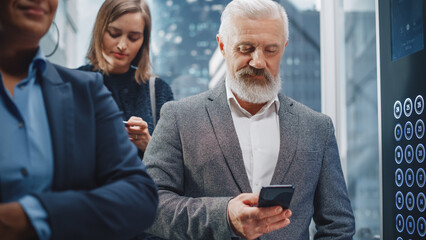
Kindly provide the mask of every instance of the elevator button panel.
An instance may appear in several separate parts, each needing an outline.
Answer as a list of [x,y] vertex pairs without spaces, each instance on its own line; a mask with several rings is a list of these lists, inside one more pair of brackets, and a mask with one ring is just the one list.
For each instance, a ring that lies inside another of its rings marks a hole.
[[394,159],[393,159],[395,182],[394,188],[395,204],[394,204],[396,213],[394,221],[396,232],[401,235],[395,239],[423,239],[426,234],[426,223],[425,219],[426,197],[425,185],[426,181],[425,170],[425,149],[424,98],[420,95],[408,97],[402,99],[396,99],[393,106],[393,114],[395,122],[393,126],[394,145],[393,152]]

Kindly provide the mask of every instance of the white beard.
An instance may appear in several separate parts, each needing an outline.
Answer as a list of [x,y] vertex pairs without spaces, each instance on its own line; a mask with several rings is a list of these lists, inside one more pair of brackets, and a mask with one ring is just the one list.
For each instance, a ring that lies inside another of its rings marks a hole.
[[279,92],[281,88],[281,80],[279,72],[276,77],[269,73],[265,71],[263,75],[266,78],[267,82],[266,84],[261,84],[255,80],[250,79],[243,76],[245,74],[252,72],[248,67],[240,70],[234,74],[230,74],[227,70],[227,79],[228,85],[232,91],[237,97],[246,102],[258,104],[261,103],[265,103],[275,98]]

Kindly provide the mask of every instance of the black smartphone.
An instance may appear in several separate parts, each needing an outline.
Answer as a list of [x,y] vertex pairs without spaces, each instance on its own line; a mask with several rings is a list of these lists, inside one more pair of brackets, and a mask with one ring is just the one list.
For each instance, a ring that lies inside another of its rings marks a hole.
[[295,187],[291,185],[269,185],[267,186],[263,186],[260,192],[258,204],[258,207],[265,207],[276,206],[280,205],[284,209],[288,209],[295,189]]
[[123,121],[123,122],[126,128],[128,126],[128,122],[127,121]]

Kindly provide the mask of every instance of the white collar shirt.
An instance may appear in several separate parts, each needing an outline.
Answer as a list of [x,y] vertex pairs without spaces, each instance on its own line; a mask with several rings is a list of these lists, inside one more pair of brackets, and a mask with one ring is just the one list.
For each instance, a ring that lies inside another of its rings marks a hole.
[[247,111],[241,107],[231,90],[226,81],[226,90],[227,98],[231,113],[234,125],[242,152],[245,168],[253,193],[259,193],[262,186],[269,185],[271,181],[278,159],[280,144],[280,133],[278,112],[280,104],[277,96],[268,102],[253,116]]

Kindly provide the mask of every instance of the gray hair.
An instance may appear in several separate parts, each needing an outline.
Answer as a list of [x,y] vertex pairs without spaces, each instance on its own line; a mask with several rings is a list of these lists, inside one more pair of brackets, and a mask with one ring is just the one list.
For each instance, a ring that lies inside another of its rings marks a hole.
[[252,19],[274,19],[279,18],[283,21],[284,29],[284,38],[286,42],[289,37],[288,23],[288,19],[287,14],[284,8],[278,3],[271,0],[233,0],[226,6],[221,16],[221,24],[219,30],[219,35],[222,41],[226,41],[226,37],[228,36],[230,27],[232,23],[232,18],[239,17],[244,17]]

